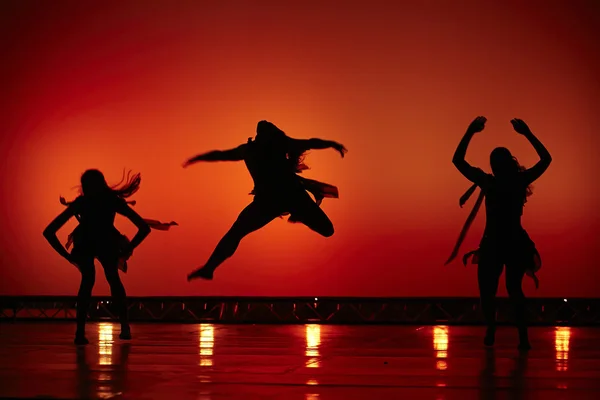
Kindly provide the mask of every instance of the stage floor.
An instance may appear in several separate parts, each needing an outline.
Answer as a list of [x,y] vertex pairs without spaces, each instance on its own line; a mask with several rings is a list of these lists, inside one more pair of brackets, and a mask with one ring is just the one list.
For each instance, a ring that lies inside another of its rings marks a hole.
[[216,399],[402,399],[600,399],[600,328],[531,328],[531,339],[534,349],[527,354],[517,352],[516,332],[510,328],[499,328],[495,350],[486,350],[482,344],[483,327],[461,327],[289,325],[221,325],[133,324],[133,340],[129,343],[118,340],[119,326],[111,323],[90,324],[88,330],[89,346],[77,347],[72,344],[73,323],[0,323],[0,396],[14,398],[102,398],[203,400]]

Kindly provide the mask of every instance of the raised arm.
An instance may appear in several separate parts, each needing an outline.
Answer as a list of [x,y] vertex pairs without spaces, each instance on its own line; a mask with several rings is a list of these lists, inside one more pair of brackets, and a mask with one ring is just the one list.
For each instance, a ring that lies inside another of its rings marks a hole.
[[465,134],[461,140],[454,154],[452,161],[456,168],[469,180],[479,185],[483,180],[486,174],[481,169],[473,167],[465,160],[467,150],[470,142],[473,136],[484,129],[487,120],[484,116],[479,116],[470,124]]
[[46,239],[55,251],[63,257],[72,263],[70,254],[60,242],[57,236],[58,230],[67,223],[70,218],[74,216],[76,212],[74,204],[69,204],[67,208],[58,216],[44,229],[43,234]]
[[197,162],[206,162],[229,161],[240,161],[244,159],[244,156],[246,145],[241,145],[233,149],[225,150],[216,150],[201,154],[193,157],[187,160],[183,165],[184,169],[185,168]]
[[131,254],[136,247],[148,236],[151,231],[150,227],[139,214],[134,211],[125,201],[119,201],[116,211],[130,220],[138,229],[138,231],[131,241],[130,244],[129,253]]
[[532,145],[540,158],[540,161],[535,165],[524,172],[527,183],[531,183],[539,178],[547,169],[551,163],[552,157],[546,148],[532,132],[525,122],[519,119],[512,119],[511,123],[516,132],[524,136]]
[[347,153],[347,149],[341,144],[337,142],[315,138],[310,139],[294,139],[294,144],[299,148],[304,151],[314,149],[325,149],[332,148],[339,152],[342,158]]

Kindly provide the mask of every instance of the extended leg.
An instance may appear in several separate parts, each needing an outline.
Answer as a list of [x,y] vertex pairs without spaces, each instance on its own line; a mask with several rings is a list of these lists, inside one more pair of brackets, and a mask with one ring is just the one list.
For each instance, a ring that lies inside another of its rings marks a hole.
[[211,256],[203,267],[194,271],[188,275],[188,281],[197,278],[212,279],[214,270],[228,258],[233,255],[242,239],[247,235],[263,227],[280,215],[282,211],[271,205],[259,202],[255,200],[242,211],[235,222],[230,229],[219,242]]
[[519,348],[523,350],[528,350],[531,348],[528,337],[526,310],[526,299],[522,289],[522,281],[525,274],[525,269],[515,263],[511,263],[506,265],[506,283],[507,291],[513,307],[515,320],[517,328],[518,328],[520,341]]
[[104,257],[100,258],[106,278],[109,284],[112,298],[116,307],[117,312],[121,326],[121,331],[120,338],[126,340],[131,339],[131,333],[128,318],[128,314],[125,289],[119,275],[118,264],[118,259],[115,255],[114,257]]
[[502,272],[502,263],[489,257],[482,255],[478,266],[478,280],[481,303],[484,319],[487,325],[487,329],[486,336],[483,343],[488,346],[492,346],[495,341],[496,317],[495,299],[497,292],[500,276]]

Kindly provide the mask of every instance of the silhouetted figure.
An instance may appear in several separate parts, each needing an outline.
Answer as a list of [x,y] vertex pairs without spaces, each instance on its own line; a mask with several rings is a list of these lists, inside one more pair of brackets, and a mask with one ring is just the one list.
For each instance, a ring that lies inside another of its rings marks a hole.
[[[84,172],[81,178],[81,195],[75,200],[56,218],[48,226],[44,231],[44,236],[58,253],[78,268],[82,275],[77,304],[77,327],[75,344],[87,344],[88,340],[85,336],[85,324],[95,280],[95,272],[94,259],[98,259],[102,265],[111,290],[111,294],[117,308],[121,326],[120,338],[126,340],[132,338],[128,321],[125,289],[119,277],[119,263],[130,258],[134,250],[146,237],[150,232],[150,227],[127,203],[125,199],[133,195],[139,188],[141,178],[139,174],[130,177],[123,183],[114,187],[109,187],[102,173],[94,168]],[[57,231],[74,215],[79,221],[79,225],[72,234],[73,248],[70,254],[61,244],[56,235]],[[133,222],[139,230],[131,241],[124,242],[123,237],[113,224],[117,212]]]
[[481,189],[481,194],[474,209],[468,219],[448,263],[455,257],[468,228],[476,215],[479,206],[485,197],[486,211],[486,225],[479,249],[467,254],[464,259],[465,264],[469,256],[474,255],[474,263],[478,263],[478,279],[481,301],[485,320],[488,326],[484,342],[488,346],[493,345],[495,340],[495,299],[502,269],[506,266],[506,284],[508,293],[513,304],[520,340],[519,349],[530,349],[527,330],[525,295],[522,290],[522,280],[526,272],[536,279],[535,272],[541,267],[541,260],[534,244],[521,224],[521,218],[527,198],[532,193],[530,185],[543,174],[551,163],[551,155],[522,120],[514,119],[511,122],[516,132],[526,137],[533,146],[541,159],[535,166],[529,169],[522,167],[507,148],[497,148],[492,151],[490,161],[493,174],[484,173],[481,169],[473,167],[465,161],[466,151],[473,136],[485,128],[486,117],[477,117],[470,125],[454,154],[453,163],[464,176],[475,184],[461,199],[461,207],[478,185]]
[[[317,139],[300,140],[291,138],[273,124],[266,121],[260,121],[257,126],[257,134],[255,140],[249,139],[247,143],[227,151],[213,151],[193,157],[185,163],[184,167],[200,161],[244,161],[254,181],[254,200],[242,211],[233,225],[221,240],[205,265],[189,274],[188,281],[197,278],[212,279],[214,270],[235,252],[241,240],[248,234],[261,228],[276,218],[289,214],[288,222],[301,222],[314,231],[326,237],[332,236],[334,232],[333,224],[319,206],[324,197],[338,198],[338,189],[334,186],[304,178],[297,174],[308,168],[303,162],[304,154],[307,150],[333,148],[343,156],[347,151],[344,146],[336,142]],[[307,191],[314,195],[315,201],[308,195]]]

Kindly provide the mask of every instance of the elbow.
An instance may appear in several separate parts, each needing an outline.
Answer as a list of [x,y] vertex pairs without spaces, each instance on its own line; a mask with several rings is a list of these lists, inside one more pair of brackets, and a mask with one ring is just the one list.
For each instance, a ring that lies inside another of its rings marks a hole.
[[55,232],[49,227],[48,227],[44,229],[43,234],[44,238],[45,238],[48,240],[52,238],[55,234]]

